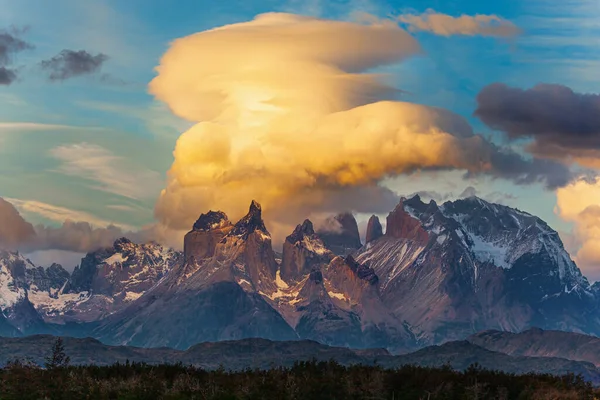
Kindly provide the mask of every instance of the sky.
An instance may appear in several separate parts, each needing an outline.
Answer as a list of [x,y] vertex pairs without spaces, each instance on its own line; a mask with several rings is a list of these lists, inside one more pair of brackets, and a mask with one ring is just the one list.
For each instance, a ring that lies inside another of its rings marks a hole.
[[71,265],[93,245],[109,243],[120,232],[180,247],[181,235],[199,214],[218,207],[237,219],[255,196],[262,203],[270,231],[280,239],[306,216],[316,219],[341,207],[356,212],[361,223],[373,213],[385,216],[399,196],[417,193],[440,202],[472,194],[535,214],[557,229],[575,260],[592,280],[600,276],[600,184],[594,180],[600,169],[600,2],[593,0],[404,1],[362,0],[164,1],[0,0],[0,195],[32,225],[38,240],[25,248],[34,259],[47,264],[51,258]]

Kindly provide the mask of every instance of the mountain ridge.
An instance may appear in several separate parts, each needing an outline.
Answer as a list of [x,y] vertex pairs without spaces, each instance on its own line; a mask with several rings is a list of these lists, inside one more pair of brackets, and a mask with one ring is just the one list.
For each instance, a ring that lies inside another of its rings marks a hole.
[[[258,203],[252,200],[246,215],[234,224],[221,210],[202,213],[184,239],[183,254],[152,243],[138,245],[122,237],[111,247],[89,253],[68,278],[58,264],[42,270],[21,257],[25,277],[9,297],[22,292],[50,328],[68,333],[75,323],[78,332],[87,332],[109,343],[159,347],[167,345],[181,348],[202,340],[241,339],[255,335],[272,339],[312,339],[331,345],[362,348],[384,347],[395,353],[404,353],[427,345],[462,339],[487,328],[518,332],[531,326],[600,334],[599,296],[568,255],[556,232],[534,215],[472,197],[439,205],[434,201],[425,204],[419,197],[405,198],[388,214],[385,233],[377,217],[370,218],[366,243],[361,244],[353,214],[345,213],[330,218],[326,229],[315,229],[311,221],[306,219],[285,239],[282,255],[276,255]],[[5,267],[4,272],[12,277],[12,269]]]

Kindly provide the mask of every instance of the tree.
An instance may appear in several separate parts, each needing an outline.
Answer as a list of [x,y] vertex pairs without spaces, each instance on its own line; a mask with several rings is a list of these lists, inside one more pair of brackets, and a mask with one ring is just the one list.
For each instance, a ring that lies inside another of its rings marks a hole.
[[70,357],[66,355],[62,338],[58,337],[54,344],[52,348],[52,352],[51,356],[45,358],[45,366],[47,369],[51,369],[63,367],[67,367],[70,361]]

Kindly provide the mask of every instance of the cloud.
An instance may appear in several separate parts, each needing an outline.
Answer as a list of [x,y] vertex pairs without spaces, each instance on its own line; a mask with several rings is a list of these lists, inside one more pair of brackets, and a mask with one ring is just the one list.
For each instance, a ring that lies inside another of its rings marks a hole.
[[48,60],[44,60],[39,64],[48,74],[49,81],[63,81],[72,78],[96,73],[100,71],[104,63],[108,60],[108,56],[101,53],[94,55],[84,50],[77,51],[65,49],[55,56]]
[[0,132],[9,131],[34,131],[61,130],[84,129],[90,129],[95,130],[102,129],[104,128],[98,127],[87,127],[67,125],[53,124],[36,123],[26,122],[0,122]]
[[17,79],[17,75],[15,70],[12,70],[7,68],[3,66],[0,66],[0,85],[10,85],[13,81]]
[[159,173],[150,170],[132,166],[125,158],[116,155],[107,149],[98,145],[85,143],[58,146],[50,150],[51,155],[62,162],[56,171],[70,176],[82,178],[93,182],[92,187],[96,189],[134,199],[152,198],[158,193],[163,180]]
[[[11,250],[17,250],[34,255],[45,262],[52,261],[51,255],[58,254],[72,261],[79,254],[94,251],[100,248],[109,247],[120,237],[127,237],[134,242],[143,243],[154,241],[176,249],[181,249],[183,244],[183,237],[188,230],[182,231],[174,230],[160,224],[150,224],[139,229],[128,225],[117,224],[97,218],[87,213],[35,201],[8,198],[4,199],[0,198],[0,248]],[[53,221],[61,223],[57,226],[49,226],[42,224],[34,226],[25,219],[21,214],[36,214]]]
[[[510,180],[520,185],[527,185],[536,183],[540,183],[549,189],[565,186],[577,176],[566,166],[560,163],[551,160],[541,159],[533,157],[527,159],[509,148],[500,148],[493,144],[489,144],[490,164],[489,170],[483,171],[490,176]],[[475,173],[471,172],[465,174],[467,178],[481,173],[481,170]]]
[[562,219],[575,223],[575,227],[572,238],[577,248],[574,258],[578,265],[587,276],[594,280],[600,280],[600,180],[592,181],[581,180],[556,191],[557,203],[556,212]]
[[10,203],[1,198],[0,199],[0,249],[11,249],[16,247],[21,243],[32,240],[35,236],[35,232],[33,226],[26,221],[19,213],[17,209]]
[[22,39],[21,36],[25,31],[25,29],[12,28],[8,30],[0,30],[0,85],[9,85],[17,79],[18,68],[10,68],[9,66],[13,64],[15,54],[34,47],[31,44]]
[[593,167],[600,167],[600,94],[577,93],[565,86],[550,84],[540,84],[528,89],[513,88],[501,83],[495,83],[482,89],[477,97],[478,107],[474,114],[491,128],[504,132],[511,139],[534,139],[527,149],[538,156],[578,162],[583,165]]
[[4,199],[9,202],[21,213],[26,215],[31,214],[38,215],[49,220],[61,223],[67,220],[74,221],[87,221],[92,227],[105,227],[111,225],[116,226],[124,230],[134,230],[135,228],[131,226],[117,223],[113,221],[108,221],[94,216],[88,213],[33,200],[9,198]]
[[460,198],[464,198],[473,197],[478,195],[478,190],[472,186],[467,186],[463,191],[458,197]]
[[456,17],[436,12],[431,9],[420,15],[410,14],[405,14],[398,16],[398,20],[407,26],[410,31],[424,31],[433,33],[437,35],[446,36],[460,35],[471,36],[513,37],[518,35],[522,32],[515,24],[496,15],[474,15],[476,16],[463,15]]
[[449,199],[452,197],[452,193],[442,193],[432,190],[421,190],[423,191],[418,191],[403,197],[411,198],[417,195],[425,201],[433,200],[439,203]]
[[564,183],[565,172],[559,164],[522,159],[519,155],[497,147],[475,134],[466,120],[446,110],[393,100],[399,91],[385,83],[384,77],[367,72],[377,67],[400,62],[421,52],[420,46],[411,35],[390,20],[365,19],[360,23],[335,21],[284,14],[262,14],[250,22],[228,25],[175,40],[156,69],[159,75],[149,84],[149,91],[166,104],[177,116],[197,123],[178,138],[167,184],[155,206],[155,215],[161,223],[173,229],[188,229],[199,213],[211,209],[223,209],[233,220],[244,214],[253,198],[262,204],[267,222],[277,238],[284,237],[299,221],[312,214],[345,210],[368,213],[387,212],[397,197],[385,192],[380,185],[384,179],[425,169],[438,170],[452,169],[465,170],[471,175],[486,174],[523,183],[542,182],[551,187]]
[[78,222],[67,220],[59,227],[50,227],[42,225],[35,226],[36,236],[35,240],[27,242],[24,247],[27,249],[44,250],[50,249],[57,250],[64,250],[83,253],[112,245],[116,239],[127,234],[119,228],[113,225],[109,225],[105,227],[94,227],[87,222]]
[[81,260],[85,255],[85,253],[61,250],[36,250],[24,255],[36,266],[48,267],[54,263],[60,264],[62,266],[68,271],[72,272],[75,267],[79,265]]

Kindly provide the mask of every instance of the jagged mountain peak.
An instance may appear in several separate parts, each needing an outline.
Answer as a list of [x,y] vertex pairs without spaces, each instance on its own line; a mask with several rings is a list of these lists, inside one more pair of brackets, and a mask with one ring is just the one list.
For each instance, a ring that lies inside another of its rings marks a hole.
[[320,236],[315,233],[313,225],[311,221],[307,219],[301,224],[297,225],[293,232],[286,239],[283,246],[283,250],[281,266],[281,276],[288,281],[293,282],[303,278],[307,272],[319,265],[324,265],[335,256],[331,251],[327,249]]
[[261,209],[261,205],[255,200],[252,200],[250,205],[249,212],[260,212],[262,208]]
[[317,230],[317,234],[322,240],[327,248],[335,254],[344,256],[361,247],[362,245],[357,222],[353,214],[349,212],[343,212],[326,219]]
[[205,214],[201,214],[197,221],[193,224],[193,231],[210,231],[216,229],[221,229],[226,227],[232,225],[227,216],[224,212],[220,211],[213,211],[211,210]]
[[312,223],[308,218],[301,224],[297,225],[293,232],[286,239],[286,241],[293,244],[302,241],[305,237],[312,238],[315,233],[314,228]]
[[136,244],[134,243],[129,239],[125,237],[121,237],[121,238],[116,239],[113,245],[114,250],[117,252],[125,252],[132,251],[136,246]]
[[372,215],[369,219],[367,227],[366,237],[365,241],[368,243],[378,239],[383,236],[383,229],[381,223],[379,219],[376,215]]
[[266,227],[262,218],[262,210],[260,204],[253,199],[250,205],[248,214],[238,221],[234,226],[228,236],[234,236],[243,238],[245,241],[252,232],[258,231],[269,237],[271,237]]

